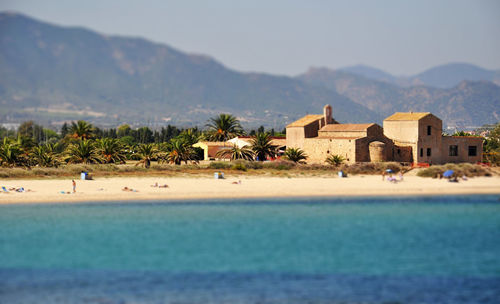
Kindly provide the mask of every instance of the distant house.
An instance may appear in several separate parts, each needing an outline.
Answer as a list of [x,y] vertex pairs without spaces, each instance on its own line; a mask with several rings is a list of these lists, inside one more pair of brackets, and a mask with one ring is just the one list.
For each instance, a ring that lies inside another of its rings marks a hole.
[[393,161],[413,163],[420,163],[437,164],[451,162],[480,162],[482,157],[482,139],[478,137],[442,136],[442,121],[431,113],[395,113],[384,120],[383,128],[375,123],[361,124],[340,124],[333,119],[331,106],[327,105],[324,109],[323,115],[308,115],[288,125],[286,129],[286,146],[302,149],[308,156],[308,162],[322,163],[330,155],[340,155],[349,163],[360,162]]
[[[197,147],[203,149],[204,153],[204,160],[214,160],[219,157],[216,156],[217,152],[225,148],[229,148],[233,145],[226,143],[228,142],[217,142],[201,141],[193,145],[193,147]],[[225,157],[228,158],[230,157]]]
[[[220,159],[216,155],[218,151],[225,149],[229,149],[234,146],[236,146],[240,148],[244,146],[251,146],[252,136],[239,136],[229,140],[225,142],[217,142],[201,141],[193,145],[193,147],[197,147],[204,150],[204,160],[211,160]],[[278,149],[278,151],[284,152],[286,143],[286,137],[271,137],[271,144],[275,145]],[[228,156],[222,159],[229,159],[230,157]]]
[[[241,147],[246,146],[250,146],[252,142],[252,136],[238,136],[227,141],[227,142],[237,146],[241,148]],[[271,144],[277,147],[278,151],[280,151],[284,152],[284,151],[286,147],[286,137],[271,136]]]

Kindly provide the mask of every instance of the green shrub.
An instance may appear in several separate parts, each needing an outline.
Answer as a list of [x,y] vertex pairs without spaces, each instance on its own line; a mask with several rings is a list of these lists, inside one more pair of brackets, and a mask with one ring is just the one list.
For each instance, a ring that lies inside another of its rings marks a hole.
[[338,166],[342,164],[343,163],[345,159],[340,155],[329,155],[324,161],[330,165],[334,166]]
[[303,164],[301,165],[297,165],[296,168],[302,171],[308,170],[309,171],[331,171],[332,169],[332,167],[328,165],[316,164],[311,164],[307,165]]
[[426,168],[421,170],[417,172],[417,176],[422,177],[430,177],[435,178],[440,175],[442,176],[442,175],[445,170],[440,167],[436,166],[431,166],[433,167]]
[[283,160],[279,160],[277,161],[267,162],[263,163],[263,168],[269,169],[282,170],[289,170],[296,167],[296,165],[294,162]]
[[262,162],[254,161],[248,161],[250,162],[246,162],[245,164],[248,169],[263,169],[264,167]]
[[435,165],[425,169],[421,169],[417,174],[417,176],[424,177],[431,177],[435,178],[439,176],[442,176],[445,171],[450,170],[454,170],[454,175],[459,176],[465,176],[469,177],[480,176],[490,176],[491,174],[487,169],[479,165],[472,164],[468,163],[463,163],[457,164],[449,163],[444,165]]
[[227,169],[231,168],[232,164],[229,162],[210,162],[210,164],[208,166],[209,169]]
[[345,172],[352,175],[362,174],[368,174],[375,175],[380,174],[386,170],[391,169],[395,173],[396,173],[402,170],[402,166],[398,163],[390,162],[379,162],[375,163],[369,162],[359,162],[361,163],[356,163],[349,165],[345,165],[340,168]]
[[238,163],[234,163],[231,168],[232,169],[234,170],[247,171],[247,167],[242,163],[240,162]]

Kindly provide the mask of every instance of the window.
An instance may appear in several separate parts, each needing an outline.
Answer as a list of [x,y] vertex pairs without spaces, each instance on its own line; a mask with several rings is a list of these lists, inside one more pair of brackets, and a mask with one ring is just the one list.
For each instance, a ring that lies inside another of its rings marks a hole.
[[468,149],[468,156],[477,156],[477,146],[469,146]]
[[432,126],[431,128],[431,126],[427,126],[427,134],[428,136],[431,135]]
[[458,156],[458,146],[456,145],[450,145],[449,148],[449,156]]
[[430,157],[431,155],[431,148],[427,148],[427,156]]
[[420,151],[420,157],[423,157],[423,148],[421,148]]
[[401,149],[398,148],[397,150],[397,154],[400,155],[401,153]]

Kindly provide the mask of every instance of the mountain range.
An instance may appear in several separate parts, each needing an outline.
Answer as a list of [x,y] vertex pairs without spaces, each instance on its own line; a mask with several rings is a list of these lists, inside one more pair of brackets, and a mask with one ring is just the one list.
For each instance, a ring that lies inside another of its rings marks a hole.
[[500,70],[490,70],[466,63],[450,63],[431,68],[419,74],[411,76],[394,76],[382,70],[364,65],[359,65],[342,68],[339,70],[365,77],[371,79],[390,83],[395,85],[404,87],[417,86],[427,86],[439,88],[451,88],[456,86],[464,80],[475,81],[490,81],[500,86]]
[[247,128],[260,125],[279,128],[308,113],[321,113],[324,104],[332,104],[335,118],[339,121],[356,123],[369,122],[381,123],[384,117],[396,111],[428,111],[436,113],[448,125],[468,126],[499,122],[500,88],[496,84],[498,72],[472,79],[446,68],[443,73],[451,75],[443,83],[450,84],[453,77],[462,80],[450,87],[444,86],[438,81],[429,86],[425,81],[443,80],[439,69],[417,77],[424,85],[407,85],[399,78],[371,68],[358,66],[335,71],[324,68],[316,68],[296,77],[277,76],[259,73],[243,73],[230,69],[208,56],[185,53],[169,46],[138,38],[103,35],[83,28],[55,26],[17,13],[0,12],[0,122],[16,122],[32,119],[40,123],[56,125],[68,120],[85,119],[102,126],[115,126],[125,122],[135,125],[157,125],[174,124],[182,126],[203,126],[209,118],[223,112],[235,114]]

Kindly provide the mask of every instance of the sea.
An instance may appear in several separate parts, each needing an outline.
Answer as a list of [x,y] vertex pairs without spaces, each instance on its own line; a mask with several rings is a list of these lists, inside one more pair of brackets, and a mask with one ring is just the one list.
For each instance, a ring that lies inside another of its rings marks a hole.
[[300,198],[134,202],[95,202],[89,203],[0,205],[0,303],[215,303],[273,303],[343,303],[378,303],[382,304],[413,303],[423,304],[500,303],[500,195],[472,196],[322,198]]

